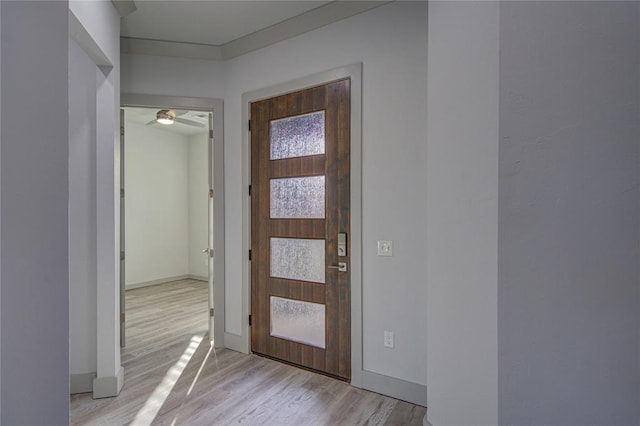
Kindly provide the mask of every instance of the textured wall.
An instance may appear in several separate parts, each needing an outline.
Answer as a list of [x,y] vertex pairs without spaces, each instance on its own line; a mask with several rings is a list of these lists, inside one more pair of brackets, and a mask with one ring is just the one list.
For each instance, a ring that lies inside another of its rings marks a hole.
[[[24,424],[67,424],[69,416],[69,363],[68,184],[68,7],[66,2],[2,2],[1,45],[2,63],[1,82],[2,126],[1,130],[2,214],[1,220],[2,286],[1,308],[2,342],[1,367],[2,409],[0,421],[5,425]],[[42,112],[35,121],[32,114],[25,114],[35,109]]]
[[505,2],[501,5],[499,245],[499,406],[500,424],[637,424],[640,420],[638,330],[640,314],[638,274],[639,244],[639,118],[638,2]]

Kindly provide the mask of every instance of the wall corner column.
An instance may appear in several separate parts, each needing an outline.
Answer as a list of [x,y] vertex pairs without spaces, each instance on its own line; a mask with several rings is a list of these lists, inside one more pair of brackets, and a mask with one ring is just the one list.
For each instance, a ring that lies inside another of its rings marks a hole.
[[113,68],[101,67],[97,72],[96,168],[97,232],[97,323],[98,327],[97,352],[97,377],[94,381],[94,398],[108,397],[118,395],[123,385],[123,374],[120,360],[119,313],[119,271],[120,267],[119,256],[120,247],[119,236],[119,173],[117,173],[119,153],[119,133],[114,130],[119,127],[116,100],[116,72]]
[[498,424],[497,271],[499,106],[499,44],[500,6],[498,2],[458,2],[436,1],[429,3],[428,39],[427,142],[427,354],[428,411],[424,423],[436,426],[465,424]]

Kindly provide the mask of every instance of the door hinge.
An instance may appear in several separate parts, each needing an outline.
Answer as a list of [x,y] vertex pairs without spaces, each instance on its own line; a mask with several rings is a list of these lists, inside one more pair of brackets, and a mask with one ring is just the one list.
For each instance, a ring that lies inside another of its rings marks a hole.
[[214,196],[214,191],[215,190],[211,189],[209,191],[209,198],[213,198]]
[[120,317],[120,321],[121,323],[125,323],[125,313],[121,313]]
[[248,191],[249,196],[253,195],[252,194],[252,186],[250,185],[249,184]]
[[248,257],[250,262],[252,259],[252,250],[249,250]]
[[248,317],[248,325],[251,326],[252,326],[252,317],[250,314]]
[[125,197],[125,190],[126,189],[122,188],[120,190],[120,197],[123,198]]
[[213,139],[214,136],[213,131],[214,130],[209,130],[209,138],[212,139]]
[[248,131],[251,132],[251,120],[248,120]]
[[122,251],[120,253],[120,259],[121,261],[125,260],[125,253],[126,252]]
[[120,135],[123,136],[125,135],[125,131],[124,127],[120,127]]
[[212,308],[211,307],[209,311],[210,317],[214,317],[214,309]]

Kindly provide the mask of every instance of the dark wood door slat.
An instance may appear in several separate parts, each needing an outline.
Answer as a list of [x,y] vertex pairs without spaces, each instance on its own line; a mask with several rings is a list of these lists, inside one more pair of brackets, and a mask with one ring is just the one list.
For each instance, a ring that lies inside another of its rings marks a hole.
[[325,219],[271,219],[268,225],[270,229],[270,237],[293,238],[318,239],[325,239]]
[[279,178],[305,176],[325,175],[325,154],[311,156],[288,158],[286,159],[270,160],[269,169],[271,178]]
[[300,300],[315,303],[326,304],[325,285],[327,284],[315,283],[271,277],[270,282],[271,295],[281,297]]

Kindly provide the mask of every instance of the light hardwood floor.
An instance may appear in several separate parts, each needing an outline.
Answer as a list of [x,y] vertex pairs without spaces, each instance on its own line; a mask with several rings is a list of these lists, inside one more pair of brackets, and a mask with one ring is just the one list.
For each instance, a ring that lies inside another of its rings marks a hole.
[[126,424],[189,425],[386,425],[421,425],[426,408],[352,387],[346,383],[254,355],[246,355],[226,349],[211,349],[206,331],[207,295],[206,282],[192,280],[180,281],[126,291],[127,345],[122,351],[122,362],[125,369],[125,385],[119,397],[93,400],[90,393],[71,396],[71,425],[122,425]]

